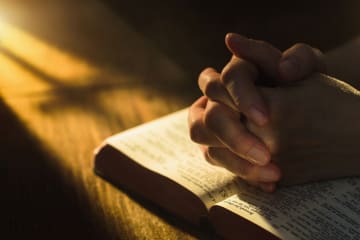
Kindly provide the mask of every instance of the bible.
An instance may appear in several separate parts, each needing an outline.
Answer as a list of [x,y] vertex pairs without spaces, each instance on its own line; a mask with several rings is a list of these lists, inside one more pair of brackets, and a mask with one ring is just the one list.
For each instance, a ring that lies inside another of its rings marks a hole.
[[200,225],[204,219],[211,223],[216,232],[226,239],[360,239],[360,180],[356,178],[346,178],[289,187],[279,187],[275,193],[265,193],[250,186],[225,169],[207,163],[197,145],[190,140],[188,132],[187,119],[187,109],[183,109],[109,137],[95,151],[94,172],[117,186],[126,188],[149,200],[169,212],[195,225]]

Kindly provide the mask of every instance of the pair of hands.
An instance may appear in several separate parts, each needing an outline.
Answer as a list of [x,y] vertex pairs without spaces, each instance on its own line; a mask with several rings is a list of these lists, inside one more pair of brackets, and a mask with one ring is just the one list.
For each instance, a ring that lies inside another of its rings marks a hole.
[[304,44],[296,44],[283,53],[266,42],[248,39],[236,34],[227,34],[225,41],[227,46],[233,55],[231,59],[220,73],[211,68],[205,69],[200,75],[198,80],[199,86],[204,95],[197,100],[190,108],[189,117],[190,135],[193,141],[198,143],[207,161],[215,165],[224,167],[248,182],[268,192],[274,191],[277,182],[287,185],[343,176],[356,175],[360,171],[356,169],[358,151],[355,143],[359,132],[349,129],[339,129],[358,117],[352,109],[359,100],[357,90],[345,83],[321,73],[324,69],[321,52]]

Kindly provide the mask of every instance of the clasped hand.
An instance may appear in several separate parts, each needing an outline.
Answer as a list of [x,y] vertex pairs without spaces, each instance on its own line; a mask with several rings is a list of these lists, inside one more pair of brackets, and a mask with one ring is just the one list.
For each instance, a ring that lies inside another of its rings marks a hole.
[[321,51],[304,44],[296,44],[283,52],[263,41],[248,39],[236,34],[228,34],[225,39],[226,44],[233,56],[220,73],[211,67],[206,69],[199,75],[198,84],[204,95],[191,105],[189,113],[190,136],[194,142],[198,143],[206,160],[212,164],[226,168],[251,184],[269,192],[274,191],[277,183],[289,185],[324,179],[354,175],[359,171],[353,167],[357,164],[358,151],[356,141],[360,133],[346,126],[358,116],[353,109],[359,101],[359,95],[357,90],[344,82],[326,75]]

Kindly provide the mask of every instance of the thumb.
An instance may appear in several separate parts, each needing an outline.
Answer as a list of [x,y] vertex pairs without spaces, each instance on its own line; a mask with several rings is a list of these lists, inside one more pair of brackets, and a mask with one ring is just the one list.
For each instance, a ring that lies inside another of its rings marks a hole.
[[225,42],[228,49],[237,57],[243,59],[252,63],[256,65],[262,73],[263,73],[267,76],[275,79],[279,79],[278,64],[280,59],[282,55],[281,51],[274,47],[270,44],[266,42],[247,38],[235,33],[228,33],[225,38]]

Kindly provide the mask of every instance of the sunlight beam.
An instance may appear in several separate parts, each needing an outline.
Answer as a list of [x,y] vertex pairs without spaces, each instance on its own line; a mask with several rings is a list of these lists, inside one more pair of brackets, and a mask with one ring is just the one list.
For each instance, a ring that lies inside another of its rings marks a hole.
[[57,47],[53,46],[38,38],[10,24],[0,20],[0,47],[4,49],[23,61],[47,75],[59,80],[64,84],[75,85],[83,84],[87,83],[97,74],[97,70],[85,61],[77,57],[63,51]]

